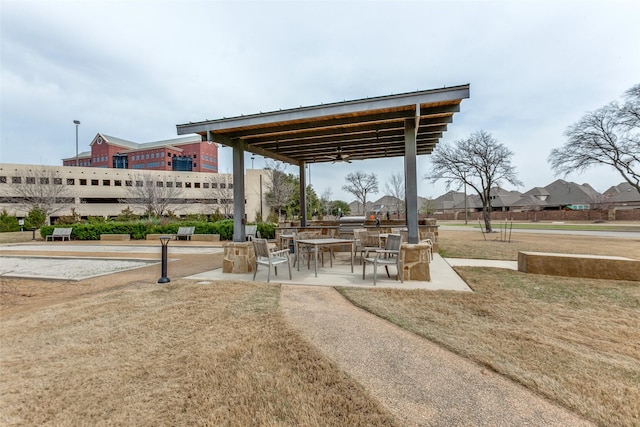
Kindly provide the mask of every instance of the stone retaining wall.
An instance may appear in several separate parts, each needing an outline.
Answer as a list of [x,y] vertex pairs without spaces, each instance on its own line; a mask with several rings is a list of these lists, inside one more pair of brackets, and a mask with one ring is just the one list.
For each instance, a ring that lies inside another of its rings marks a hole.
[[602,279],[640,281],[640,261],[623,257],[552,253],[530,252],[518,252],[518,270],[526,273]]
[[[192,241],[201,241],[220,242],[220,234],[194,234],[190,236]],[[173,238],[175,234],[147,234],[145,240],[159,240],[160,236],[168,235]]]
[[129,234],[101,234],[100,236],[100,240],[103,241],[127,241],[131,240],[131,238]]

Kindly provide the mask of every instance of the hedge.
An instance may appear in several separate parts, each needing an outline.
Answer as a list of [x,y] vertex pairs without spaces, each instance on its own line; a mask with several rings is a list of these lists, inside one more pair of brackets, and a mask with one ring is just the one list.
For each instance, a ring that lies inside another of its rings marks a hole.
[[[162,225],[140,221],[136,222],[116,222],[94,223],[88,224],[82,223],[65,226],[73,228],[71,235],[72,239],[81,240],[99,240],[101,234],[129,234],[134,240],[145,239],[147,234],[176,234],[179,227],[190,226],[195,226],[195,234],[219,234],[221,240],[233,240],[233,220],[223,220],[212,223],[200,221],[184,221],[174,222]],[[257,228],[263,238],[273,239],[275,236],[275,225],[270,223],[259,223]],[[55,226],[44,226],[40,228],[40,233],[43,238],[53,233]]]

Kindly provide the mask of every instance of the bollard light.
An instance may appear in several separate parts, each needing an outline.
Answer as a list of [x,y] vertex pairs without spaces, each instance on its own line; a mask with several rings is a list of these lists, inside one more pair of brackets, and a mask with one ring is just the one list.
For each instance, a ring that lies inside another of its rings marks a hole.
[[168,243],[172,236],[160,236],[159,238],[161,242],[162,248],[162,270],[161,277],[158,281],[158,283],[167,283],[171,281],[167,276],[167,263]]

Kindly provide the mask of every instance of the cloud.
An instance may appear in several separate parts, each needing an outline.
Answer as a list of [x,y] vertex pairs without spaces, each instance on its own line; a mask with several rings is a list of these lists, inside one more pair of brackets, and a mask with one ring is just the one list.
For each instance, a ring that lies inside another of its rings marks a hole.
[[[640,29],[635,21],[640,14],[640,3],[631,1],[454,1],[347,2],[337,1],[160,1],[3,1],[0,26],[2,49],[0,124],[0,162],[57,164],[75,152],[74,119],[81,120],[80,139],[85,150],[97,131],[140,142],[176,137],[175,124],[273,110],[470,83],[471,98],[464,101],[442,141],[449,143],[483,128],[515,152],[513,162],[525,184],[523,191],[555,180],[546,162],[550,150],[564,143],[563,131],[587,112],[618,98],[640,76]],[[341,189],[346,174],[359,169],[378,172],[381,188],[392,172],[402,171],[402,159],[312,166],[312,182],[318,193],[331,187],[335,197],[350,199]],[[621,181],[613,172],[599,169],[569,179],[588,180],[600,191]],[[442,184],[419,183],[419,194],[436,196],[445,190]],[[222,149],[222,170],[231,168],[229,149]],[[427,156],[418,161],[420,175],[430,170]]]

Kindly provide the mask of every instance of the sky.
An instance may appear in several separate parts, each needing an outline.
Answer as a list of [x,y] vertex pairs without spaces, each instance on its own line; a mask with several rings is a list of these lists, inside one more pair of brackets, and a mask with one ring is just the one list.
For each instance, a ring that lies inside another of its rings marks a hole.
[[[602,166],[564,177],[555,176],[546,161],[551,151],[566,142],[564,131],[586,114],[622,97],[625,91],[640,81],[640,2],[635,0],[437,1],[184,1],[0,0],[0,163],[62,165],[61,159],[75,156],[75,120],[79,120],[79,152],[86,151],[97,132],[140,143],[177,138],[176,124],[356,99],[470,84],[470,98],[464,100],[440,143],[449,145],[482,129],[513,151],[512,163],[523,186],[502,185],[509,190],[526,191],[561,178],[591,185],[600,192],[623,181],[613,170]],[[392,174],[403,172],[403,158],[310,165],[310,181],[318,196],[329,190],[333,199],[351,201],[356,198],[343,190],[346,174],[358,171],[377,174],[380,192],[370,197],[381,198]],[[448,190],[443,182],[432,183],[423,178],[431,170],[429,156],[418,157],[418,195],[435,198]],[[232,172],[231,148],[220,147],[219,172]],[[245,167],[263,168],[264,158],[246,156]],[[286,172],[298,174],[298,167],[288,166]]]

